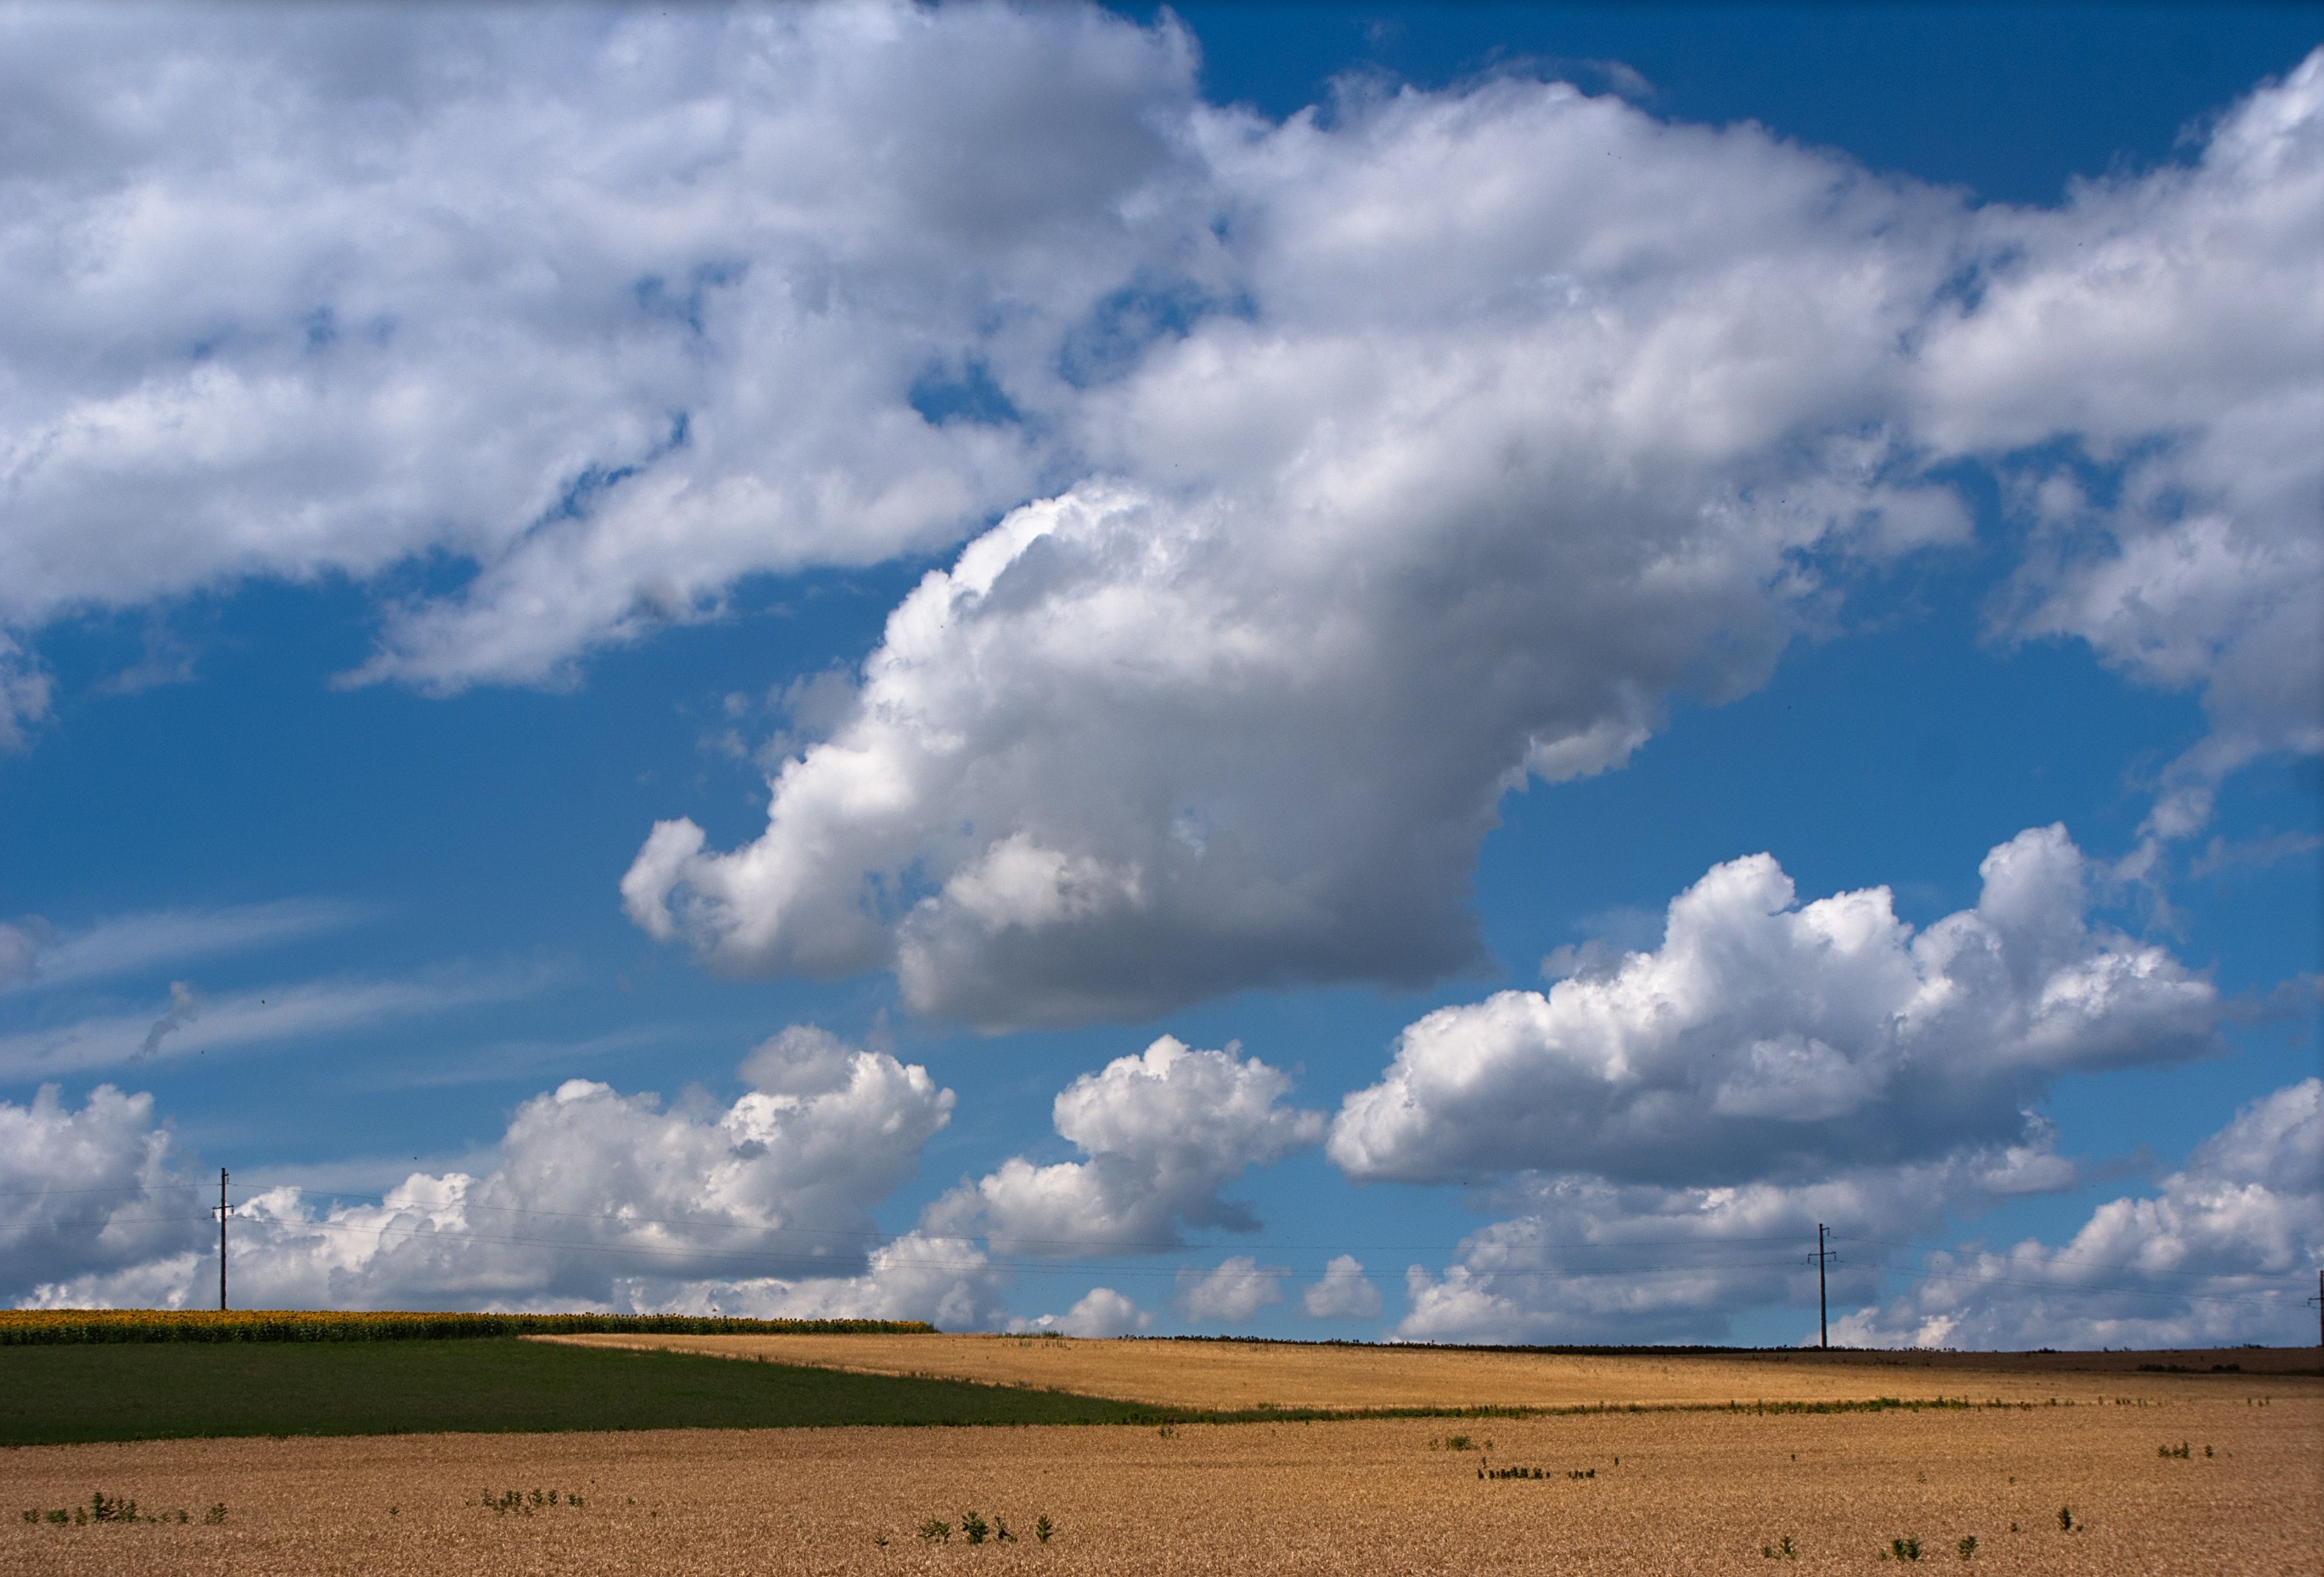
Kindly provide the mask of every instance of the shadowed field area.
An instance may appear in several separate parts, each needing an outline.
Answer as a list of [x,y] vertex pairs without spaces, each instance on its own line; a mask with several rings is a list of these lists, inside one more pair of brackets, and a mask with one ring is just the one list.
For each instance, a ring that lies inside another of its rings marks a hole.
[[651,1349],[839,1368],[865,1374],[927,1376],[1053,1388],[1177,1409],[1309,1409],[1340,1411],[1499,1407],[1711,1406],[1755,1402],[1836,1403],[1882,1398],[2035,1402],[2131,1394],[2162,1396],[2211,1395],[2257,1375],[2305,1376],[2314,1387],[2319,1354],[2313,1349],[2153,1353],[2016,1354],[1643,1350],[1607,1353],[1157,1340],[1087,1340],[1066,1338],[973,1335],[841,1335],[699,1336],[593,1335],[538,1340],[602,1348]]
[[797,1427],[800,1425],[1102,1423],[1132,1419],[1143,1411],[1131,1404],[946,1379],[911,1379],[770,1363],[733,1363],[677,1353],[591,1351],[509,1338],[367,1342],[165,1343],[0,1347],[0,1445],[198,1436],[347,1435],[406,1433]]
[[[740,1573],[1556,1573],[1565,1576],[1890,1570],[1880,1555],[1903,1545],[1950,1570],[2052,1575],[2234,1572],[2239,1577],[2313,1577],[2324,1535],[2324,1408],[2310,1382],[2250,1381],[2120,1405],[1803,1414],[1661,1412],[1457,1421],[1436,1419],[946,1431],[866,1429],[213,1441],[26,1448],[0,1455],[0,1571],[49,1573],[392,1573],[414,1577],[615,1572],[666,1577]],[[47,1512],[88,1506],[94,1492],[189,1522],[50,1522]],[[987,1536],[969,1545],[969,1512]]]

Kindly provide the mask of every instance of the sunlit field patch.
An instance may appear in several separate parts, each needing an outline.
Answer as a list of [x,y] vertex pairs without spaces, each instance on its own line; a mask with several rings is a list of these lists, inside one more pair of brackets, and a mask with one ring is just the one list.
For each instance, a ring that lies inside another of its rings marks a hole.
[[[1892,1571],[1900,1558],[1978,1572],[2313,1574],[2324,1525],[2314,1487],[2324,1470],[2324,1404],[2312,1382],[2273,1381],[2126,1406],[1606,1413],[1495,1419],[1453,1429],[1425,1420],[931,1430],[853,1429],[182,1442],[21,1449],[5,1458],[13,1508],[0,1524],[0,1570],[29,1572],[495,1573],[976,1572],[1642,1573]],[[117,1502],[191,1511],[189,1521],[58,1524],[21,1514],[88,1504],[93,1488]],[[201,1507],[229,1507],[222,1522],[204,1525]]]

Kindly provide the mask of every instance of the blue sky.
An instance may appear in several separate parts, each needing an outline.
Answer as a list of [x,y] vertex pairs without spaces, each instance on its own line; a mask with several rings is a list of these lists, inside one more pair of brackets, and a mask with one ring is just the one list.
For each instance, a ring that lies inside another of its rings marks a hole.
[[9,11],[0,256],[12,297],[0,436],[0,1296],[23,1303],[202,1301],[213,1273],[195,1181],[234,1169],[251,1302],[882,1313],[968,1326],[1521,1340],[1797,1340],[1812,1334],[1814,1223],[1842,1239],[1833,1311],[1846,1340],[1988,1346],[2303,1340],[2324,1232],[2317,973],[2324,947],[2317,240],[2324,232],[2324,74],[2313,8],[1314,7],[1094,10],[463,11]]

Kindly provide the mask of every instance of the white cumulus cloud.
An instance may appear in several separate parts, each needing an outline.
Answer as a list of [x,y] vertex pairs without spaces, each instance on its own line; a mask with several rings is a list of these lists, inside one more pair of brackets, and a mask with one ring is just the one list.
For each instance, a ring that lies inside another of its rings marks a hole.
[[2313,1313],[2304,1303],[2324,1262],[2324,1080],[2310,1078],[2256,1099],[2196,1148],[2182,1169],[2166,1177],[2153,1198],[2117,1197],[2098,1207],[2071,1239],[2057,1248],[2031,1239],[2003,1248],[1928,1255],[1917,1272],[1923,1278],[1903,1297],[1853,1312],[1836,1325],[1836,1338],[1859,1344],[2017,1348],[2034,1346],[2192,1347],[2249,1341],[2302,1345],[2313,1336]]
[[168,1127],[156,1120],[152,1096],[100,1084],[77,1111],[66,1105],[55,1085],[42,1086],[27,1107],[0,1100],[0,1296],[39,1282],[105,1273],[126,1263],[167,1258],[188,1252],[202,1241],[206,1228],[202,1194]]
[[1139,1308],[1130,1297],[1111,1288],[1099,1286],[1080,1298],[1063,1317],[1047,1313],[1029,1321],[1011,1322],[1011,1330],[1047,1332],[1091,1339],[1109,1339],[1135,1334],[1149,1328],[1152,1315]]
[[1415,1264],[1406,1271],[1406,1313],[1395,1328],[1399,1339],[1434,1341],[1618,1342],[1718,1340],[1738,1311],[1782,1304],[1814,1310],[1816,1226],[1826,1223],[1848,1244],[1831,1273],[1835,1311],[1876,1295],[1892,1252],[1862,1241],[1896,1242],[1941,1229],[1949,1207],[1990,1202],[1997,1192],[2022,1192],[2024,1166],[2052,1173],[2052,1186],[2071,1180],[2071,1168],[2038,1144],[2010,1151],[1967,1154],[1928,1164],[1855,1169],[1794,1184],[1764,1181],[1720,1187],[1673,1187],[1576,1173],[1525,1177],[1500,1193],[1523,1212],[1471,1234],[1442,1273]]
[[1320,1320],[1370,1320],[1379,1317],[1382,1307],[1380,1292],[1365,1275],[1363,1265],[1351,1255],[1342,1254],[1327,1264],[1324,1276],[1302,1293],[1302,1306],[1309,1317]]
[[1061,1257],[1176,1245],[1185,1228],[1255,1230],[1259,1223],[1247,1209],[1219,1192],[1253,1166],[1268,1164],[1322,1140],[1323,1114],[1285,1106],[1290,1077],[1254,1057],[1239,1059],[1236,1049],[1196,1050],[1166,1034],[1138,1055],[1116,1059],[1098,1073],[1083,1075],[1056,1097],[1053,1110],[1056,1132],[1084,1150],[1087,1159],[1041,1165],[1012,1156],[993,1172],[949,1192],[924,1212],[923,1227],[933,1231],[983,1233],[997,1251],[1011,1256]]
[[1261,1267],[1251,1256],[1233,1256],[1206,1272],[1191,1266],[1181,1270],[1177,1276],[1173,1306],[1189,1323],[1231,1325],[1248,1323],[1261,1308],[1284,1301],[1279,1270]]
[[[10,504],[0,540],[0,623],[29,628],[77,608],[134,605],[260,577],[372,576],[435,552],[473,571],[457,592],[407,604],[390,591],[388,629],[365,674],[443,690],[482,680],[550,680],[579,651],[715,609],[743,575],[938,548],[1027,492],[1040,459],[1024,431],[964,400],[983,387],[1033,416],[1070,389],[1056,354],[1068,331],[1145,270],[1168,271],[1187,227],[1166,223],[1194,78],[1191,47],[1174,25],[1144,30],[1100,11],[871,5],[648,13],[581,7],[526,16],[438,8],[309,12],[14,9],[0,25],[0,282],[14,306],[0,335],[0,478]],[[0,649],[0,746],[43,709],[40,673]]]
[[[954,1099],[918,1066],[852,1049],[842,1066],[799,1072],[794,1058],[770,1081],[721,1109],[664,1109],[656,1099],[577,1078],[519,1107],[484,1173],[413,1173],[375,1204],[317,1201],[294,1186],[269,1187],[241,1203],[232,1226],[237,1300],[258,1306],[693,1307],[720,1301],[728,1312],[862,1313],[987,1325],[998,1317],[997,1276],[975,1245],[917,1233],[882,1243],[868,1211],[913,1173],[925,1142],[946,1123]],[[194,1229],[167,1235],[180,1252],[156,1255],[144,1238],[70,1254],[43,1237],[12,1265],[16,1295],[39,1303],[184,1302],[216,1267]],[[152,1127],[151,1099],[100,1090],[78,1123],[106,1140],[51,1159],[51,1175],[99,1179],[161,1164],[167,1132]],[[47,1090],[29,1111],[0,1103],[0,1121],[26,1128],[28,1157],[58,1148],[75,1129]]]
[[1381,1081],[1348,1096],[1333,1124],[1327,1152],[1351,1177],[1432,1183],[1526,1171],[1588,1173],[1623,1181],[1704,1186],[1822,1175],[1852,1168],[1933,1162],[1969,1147],[1999,1151],[2027,1140],[2027,1108],[2060,1073],[2170,1062],[2215,1052],[2221,1006],[2214,987],[2163,950],[2090,923],[2085,858],[2060,826],[2025,830],[1986,857],[1980,902],[1916,932],[1895,914],[1887,888],[1864,889],[1800,904],[1789,877],[1765,854],[1719,866],[1671,903],[1661,944],[1540,991],[1504,991],[1482,1002],[1440,1008],[1407,1027]]
[[2223,116],[2188,166],[2080,184],[2059,210],[1983,209],[1972,230],[1983,264],[1971,292],[1932,325],[1921,352],[1922,422],[1932,444],[1999,459],[2036,533],[2000,622],[2012,635],[2081,638],[2111,664],[2149,684],[2199,691],[2213,725],[2209,736],[2164,772],[2151,829],[2166,837],[2195,830],[2226,772],[2266,751],[2324,751],[2324,448],[2311,440],[2324,426],[2324,295],[2315,285],[2316,234],[2324,221],[2324,53]]

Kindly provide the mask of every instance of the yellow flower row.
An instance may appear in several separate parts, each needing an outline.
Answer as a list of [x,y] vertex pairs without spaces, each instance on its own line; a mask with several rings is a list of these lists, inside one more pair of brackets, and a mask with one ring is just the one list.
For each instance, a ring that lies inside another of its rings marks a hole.
[[935,1328],[923,1322],[864,1320],[767,1320],[588,1313],[491,1313],[389,1311],[353,1312],[303,1311],[97,1310],[41,1309],[0,1311],[0,1345],[101,1342],[376,1340],[595,1332],[685,1334],[868,1333],[929,1333]]

